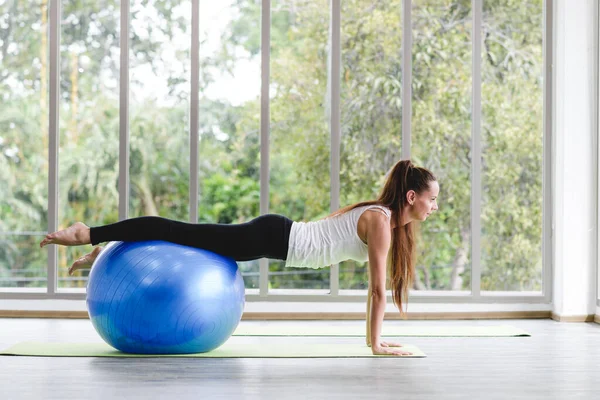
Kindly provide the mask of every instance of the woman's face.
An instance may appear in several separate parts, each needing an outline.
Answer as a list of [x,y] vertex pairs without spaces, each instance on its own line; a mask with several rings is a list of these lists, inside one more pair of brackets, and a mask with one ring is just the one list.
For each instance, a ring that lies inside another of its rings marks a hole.
[[411,217],[416,220],[425,221],[429,215],[438,209],[437,200],[439,192],[439,185],[437,181],[431,181],[429,184],[429,188],[421,193],[413,192],[414,196],[409,196],[409,205],[412,199],[412,205],[410,205],[409,210]]

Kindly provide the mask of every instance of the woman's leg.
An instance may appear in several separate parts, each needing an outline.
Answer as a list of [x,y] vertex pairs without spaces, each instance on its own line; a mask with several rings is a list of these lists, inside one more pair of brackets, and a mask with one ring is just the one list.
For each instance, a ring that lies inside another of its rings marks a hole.
[[159,217],[138,217],[103,226],[90,228],[90,240],[93,245],[108,241],[125,241],[162,240],[204,249],[223,255],[231,257],[237,261],[248,261],[264,257],[285,260],[287,255],[288,244],[292,221],[280,215],[269,214],[264,215],[242,224],[194,224],[181,222]]

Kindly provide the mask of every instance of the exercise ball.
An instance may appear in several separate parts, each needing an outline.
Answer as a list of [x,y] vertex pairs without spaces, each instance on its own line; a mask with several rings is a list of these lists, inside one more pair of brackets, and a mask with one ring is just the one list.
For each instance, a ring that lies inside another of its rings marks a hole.
[[205,250],[163,241],[142,241],[138,242],[110,242],[99,255],[93,265],[88,279],[86,305],[91,322],[98,333],[107,343],[122,352],[140,354],[183,354],[208,352],[222,345],[233,333],[241,319],[245,303],[244,282],[236,262],[232,259]]

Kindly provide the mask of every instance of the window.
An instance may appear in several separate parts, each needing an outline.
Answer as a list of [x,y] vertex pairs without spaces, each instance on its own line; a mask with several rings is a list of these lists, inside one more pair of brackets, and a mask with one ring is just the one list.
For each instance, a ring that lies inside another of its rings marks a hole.
[[[270,183],[270,212],[282,214],[296,221],[308,221],[326,217],[330,211],[330,141],[328,111],[329,103],[328,93],[329,1],[303,0],[299,1],[275,0],[272,4],[271,24],[272,28],[270,95],[271,122]],[[269,268],[269,287],[275,289],[329,289],[329,268],[315,270],[302,268],[284,268],[284,262],[272,261]]]
[[48,133],[48,41],[48,3],[43,1],[36,7],[31,7],[25,2],[0,2],[0,288],[45,288],[47,284],[47,252],[39,251],[38,243],[46,235],[48,220],[48,177],[49,171],[48,148],[49,144]]
[[418,251],[416,289],[421,290],[433,290],[470,291],[471,279],[471,190],[471,139],[472,81],[472,13],[470,2],[462,2],[431,0],[414,0],[412,5],[413,59],[411,156],[417,164],[429,167],[440,182],[439,211],[420,226],[420,246]]
[[[402,2],[397,0],[378,3],[363,1],[342,2],[341,44],[342,52],[341,95],[341,123],[342,127],[340,205],[344,206],[363,201],[376,199],[383,184],[384,174],[401,158],[402,92]],[[340,263],[340,289],[349,290],[364,289],[368,287],[367,264],[351,260]]]
[[543,2],[539,0],[516,1],[483,1],[482,37],[483,41],[481,65],[482,85],[481,97],[482,101],[482,178],[481,291],[542,291],[542,229],[543,123]]
[[[260,2],[220,2],[201,0],[200,5],[200,76],[199,91],[200,97],[199,122],[198,221],[212,223],[244,223],[259,215],[260,185],[260,43],[252,27],[260,26]],[[246,288],[259,288],[259,261],[238,262],[243,275]]]
[[130,192],[129,217],[156,215],[177,220],[187,221],[189,213],[189,124],[191,21],[190,15],[191,1],[179,0],[167,2],[135,0],[131,2],[130,50]]
[[[114,0],[101,3],[91,1],[79,2],[61,2],[62,8],[60,59],[59,138],[59,172],[58,187],[59,229],[64,229],[79,220],[91,226],[118,221],[118,193],[116,182],[118,175],[119,137],[119,49],[120,30],[119,26],[120,4]],[[89,271],[82,270],[69,277],[68,269],[74,260],[92,250],[92,246],[78,247],[57,246],[58,256],[58,288],[85,287]]]
[[[55,263],[36,247],[50,225],[62,228],[79,219],[91,225],[118,221],[120,208],[130,216],[157,215],[178,220],[214,223],[242,223],[259,215],[264,208],[302,222],[329,216],[333,198],[343,206],[378,197],[386,172],[405,154],[434,172],[440,183],[439,211],[420,227],[415,296],[426,296],[426,291],[459,293],[477,301],[482,293],[488,296],[531,292],[544,301],[542,244],[548,237],[542,224],[542,184],[545,134],[543,130],[546,63],[543,53],[547,28],[543,0],[507,1],[408,0],[364,1],[272,0],[269,5],[258,0],[213,2],[207,0],[147,1],[60,2],[60,43],[52,42],[48,33],[59,22],[49,17],[47,0],[34,7],[0,1],[0,180],[9,184],[0,186],[0,287],[52,287],[46,276]],[[240,264],[247,287],[266,293],[272,289],[318,289],[300,296],[316,293],[341,301],[360,298],[347,291],[367,288],[367,263],[341,262],[339,270],[284,268],[284,262],[271,261],[265,270],[255,261]],[[66,267],[90,248],[58,248],[58,289],[84,288],[87,270],[69,278]],[[119,132],[129,132],[129,188],[119,188]],[[118,115],[124,76],[129,76],[129,125]],[[49,147],[50,113],[59,117],[58,153]],[[49,84],[53,78],[60,82],[58,107],[49,103]],[[332,129],[340,104],[341,143],[332,147]],[[60,70],[51,78],[49,51],[58,48]],[[120,49],[121,21],[128,21],[129,48]],[[198,154],[191,154],[190,128],[198,123]],[[199,60],[194,57],[192,32],[199,32]],[[127,71],[120,70],[121,50],[130,57]],[[340,51],[341,71],[331,69],[333,55]],[[58,205],[58,216],[47,211],[55,201]],[[198,108],[193,110],[191,98],[199,94]],[[191,77],[193,69],[200,74],[197,84]],[[268,181],[260,174],[268,166]],[[49,172],[58,167],[56,180]]]

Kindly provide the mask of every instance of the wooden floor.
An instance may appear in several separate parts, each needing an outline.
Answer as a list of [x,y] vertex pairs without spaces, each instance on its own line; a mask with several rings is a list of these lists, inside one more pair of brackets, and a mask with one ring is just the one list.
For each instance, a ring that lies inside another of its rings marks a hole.
[[[390,324],[431,325],[481,325],[510,324],[529,331],[533,337],[485,338],[432,338],[414,337],[400,338],[402,343],[417,345],[427,354],[428,358],[344,359],[194,359],[56,358],[0,356],[0,399],[190,399],[363,399],[487,399],[600,399],[600,325],[592,323],[561,323],[550,320],[485,320],[476,321],[385,321]],[[89,342],[101,340],[88,320],[0,319],[0,349],[25,340],[56,342]],[[267,346],[271,343],[296,343],[303,342],[364,344],[363,338],[333,338],[231,337],[234,342]],[[268,322],[244,321],[245,324],[362,324],[358,321],[338,321]]]

